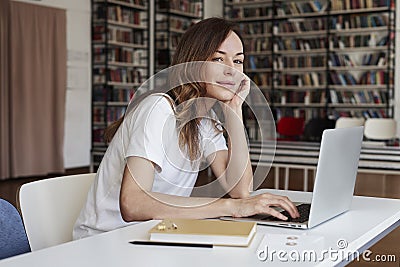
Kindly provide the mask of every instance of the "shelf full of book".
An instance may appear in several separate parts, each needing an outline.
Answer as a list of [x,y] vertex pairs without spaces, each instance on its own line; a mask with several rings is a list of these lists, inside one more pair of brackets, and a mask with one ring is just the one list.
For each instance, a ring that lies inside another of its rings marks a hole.
[[263,0],[258,1],[224,0],[225,17],[237,23],[242,31],[247,61],[245,71],[266,95],[276,120],[284,116],[304,117],[305,121],[317,117],[337,118],[342,116],[359,117],[393,117],[394,113],[395,37],[395,0],[301,0],[297,1]]
[[203,18],[203,7],[204,5],[203,0],[174,0],[170,1],[162,0],[156,0],[155,13],[155,73],[170,66],[177,45],[182,35],[187,29],[189,26]]
[[136,90],[144,80],[148,78],[149,72],[148,58],[149,54],[149,32],[148,28],[149,22],[149,5],[147,0],[92,0],[92,106],[92,136],[91,171],[96,170],[105,152],[107,145],[103,137],[105,128],[123,115],[130,99],[132,98]]

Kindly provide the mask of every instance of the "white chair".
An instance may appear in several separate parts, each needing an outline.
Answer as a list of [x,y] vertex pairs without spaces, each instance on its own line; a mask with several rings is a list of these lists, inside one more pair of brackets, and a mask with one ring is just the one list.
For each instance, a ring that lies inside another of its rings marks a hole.
[[95,178],[95,173],[83,174],[66,176],[47,179],[27,183],[22,185],[19,192],[19,200],[21,212],[29,242],[32,250],[33,251],[52,246],[67,242],[72,241],[72,234],[73,226],[86,200],[89,189]]
[[395,120],[390,118],[369,118],[371,119],[367,119],[365,123],[364,134],[365,137],[370,140],[376,140],[383,141],[394,140],[396,137],[397,126]]
[[363,126],[365,122],[364,118],[348,117],[339,117],[336,122],[335,127],[336,128],[345,128],[350,127]]

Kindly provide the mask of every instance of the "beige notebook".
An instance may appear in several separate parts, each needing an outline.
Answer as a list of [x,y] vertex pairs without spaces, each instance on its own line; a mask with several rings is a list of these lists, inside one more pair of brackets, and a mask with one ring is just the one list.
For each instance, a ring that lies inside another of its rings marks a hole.
[[154,227],[149,232],[151,241],[181,243],[204,244],[208,244],[224,246],[248,246],[256,231],[256,223],[252,222],[235,222],[231,221],[209,220],[181,219],[165,219]]

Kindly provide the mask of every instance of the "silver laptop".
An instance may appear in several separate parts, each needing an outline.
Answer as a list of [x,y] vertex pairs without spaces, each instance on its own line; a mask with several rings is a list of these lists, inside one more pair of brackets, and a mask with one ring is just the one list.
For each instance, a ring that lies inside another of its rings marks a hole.
[[220,218],[225,220],[248,221],[253,221],[263,225],[270,225],[302,229],[306,229],[311,228],[336,216],[350,209],[353,196],[363,136],[363,126],[347,128],[329,129],[323,132],[312,198],[311,203],[296,203],[302,218],[300,219],[293,219],[284,211],[285,215],[290,219],[286,221],[280,220],[272,216],[264,214],[258,214],[254,216],[242,218],[224,217]]

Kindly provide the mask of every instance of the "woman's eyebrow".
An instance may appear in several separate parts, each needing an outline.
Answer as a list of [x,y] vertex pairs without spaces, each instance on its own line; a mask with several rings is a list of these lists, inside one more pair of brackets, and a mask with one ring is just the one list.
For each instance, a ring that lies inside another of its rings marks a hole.
[[[228,53],[225,52],[220,50],[217,50],[216,53],[224,54],[224,55]],[[235,54],[235,56],[244,55],[244,53],[243,52],[239,52]]]

